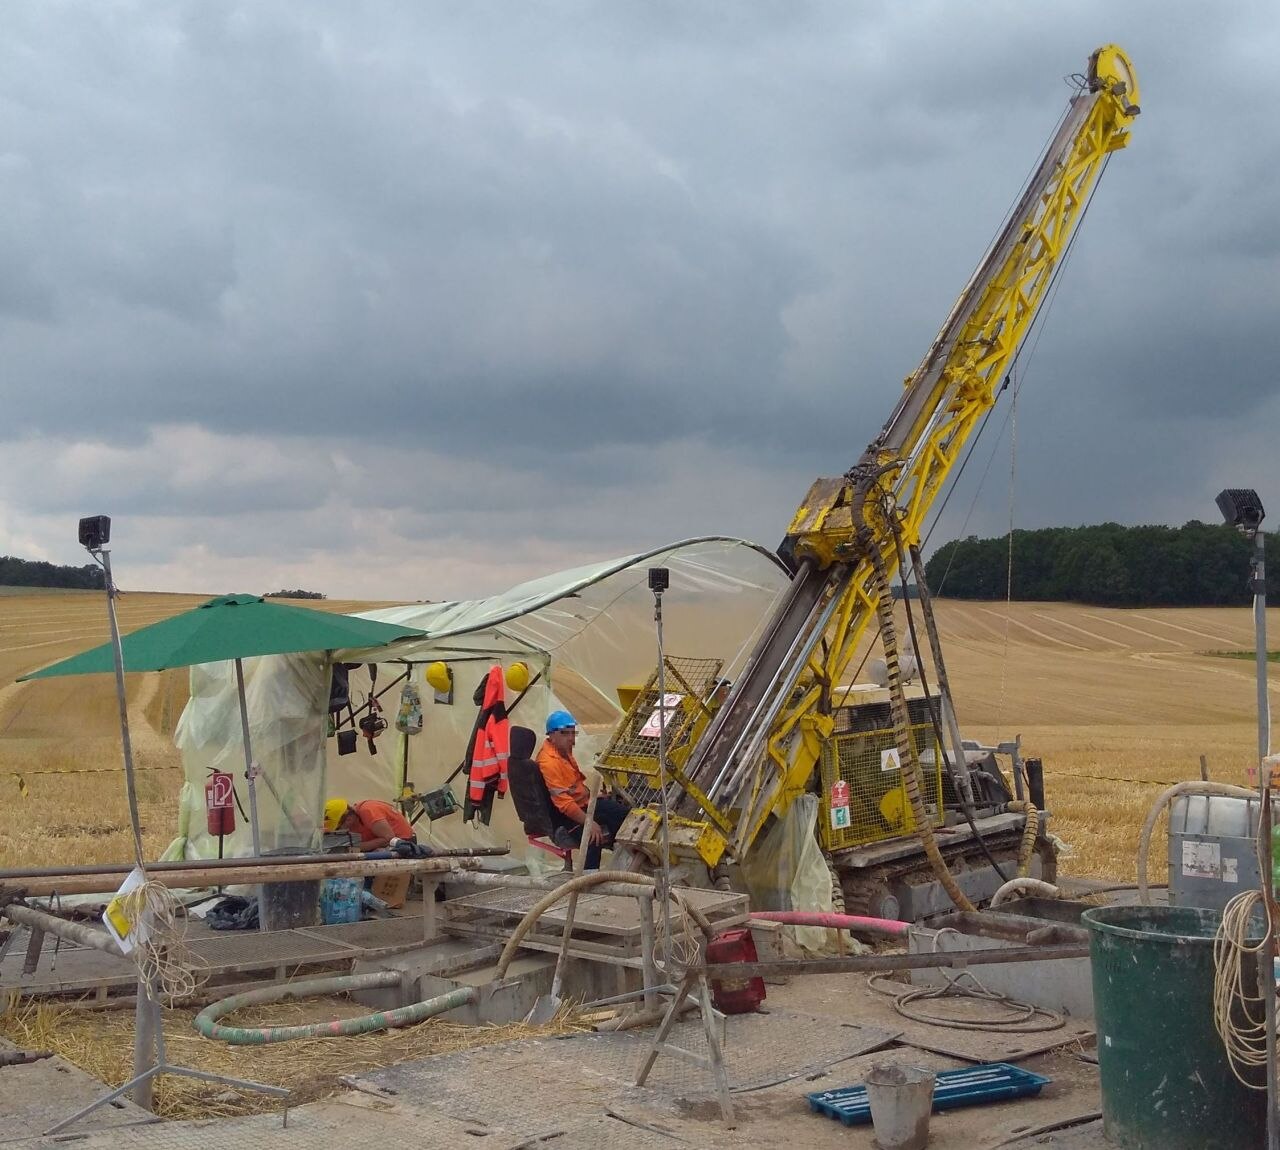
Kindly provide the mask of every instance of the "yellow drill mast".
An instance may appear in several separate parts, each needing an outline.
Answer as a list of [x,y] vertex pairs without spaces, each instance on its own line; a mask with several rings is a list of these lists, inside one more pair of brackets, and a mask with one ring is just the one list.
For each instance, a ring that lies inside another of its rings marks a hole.
[[[780,552],[794,570],[794,578],[728,698],[713,715],[704,709],[675,771],[670,840],[673,855],[697,856],[712,867],[726,854],[741,858],[772,814],[782,815],[809,784],[832,726],[831,699],[873,617],[892,631],[888,584],[906,550],[919,544],[926,514],[978,421],[991,407],[1021,342],[1028,332],[1109,155],[1128,143],[1129,128],[1139,111],[1137,79],[1124,51],[1110,44],[1091,55],[1088,74],[1004,228],[971,278],[879,435],[844,476],[816,480],[793,518]],[[654,860],[658,840],[658,812],[653,807],[634,810],[618,840]],[[896,657],[886,640],[886,659]]]

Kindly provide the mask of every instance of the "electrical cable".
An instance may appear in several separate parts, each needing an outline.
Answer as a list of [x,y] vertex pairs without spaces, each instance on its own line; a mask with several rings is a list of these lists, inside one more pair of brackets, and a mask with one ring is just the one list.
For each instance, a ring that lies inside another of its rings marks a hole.
[[[1249,1090],[1267,1090],[1268,1040],[1265,999],[1259,991],[1259,982],[1267,988],[1265,993],[1275,995],[1274,977],[1271,971],[1259,972],[1259,964],[1267,949],[1268,939],[1274,935],[1273,901],[1260,890],[1248,890],[1236,895],[1226,905],[1213,943],[1214,963],[1213,1014],[1215,1028],[1223,1043],[1233,1075]],[[1264,870],[1264,820],[1259,817],[1254,846],[1262,883],[1269,883],[1270,877]],[[1250,927],[1259,904],[1263,907],[1264,926],[1261,933]],[[1240,1072],[1244,1070],[1263,1068],[1262,1081],[1251,1081]],[[1256,943],[1249,943],[1251,933],[1259,936]]]
[[[1215,975],[1213,997],[1214,1026],[1223,1043],[1233,1075],[1248,1089],[1266,1090],[1265,1083],[1250,1082],[1240,1070],[1267,1066],[1267,1047],[1264,999],[1257,993],[1256,979],[1246,976],[1246,959],[1251,957],[1256,963],[1265,950],[1265,935],[1253,944],[1249,944],[1250,923],[1259,903],[1266,903],[1259,891],[1245,891],[1231,899],[1226,905],[1214,942]],[[1260,1010],[1263,1016],[1259,1021],[1252,1020]],[[1253,983],[1252,992],[1246,984]]]
[[[940,985],[915,987],[900,992],[879,984],[888,978],[884,973],[868,976],[867,985],[873,992],[891,998],[895,1012],[910,1020],[947,1028],[1013,1034],[1041,1033],[1061,1029],[1065,1026],[1065,1018],[1053,1011],[1022,1002],[989,989],[970,970],[962,969],[956,974],[943,968],[938,971],[944,981]],[[919,1008],[918,1003],[942,1001],[946,999],[969,1000],[988,1003],[1003,1010],[1004,1014],[986,1018],[962,1018],[952,1014],[930,1012]],[[938,953],[938,942],[947,933],[962,937],[956,928],[946,927],[935,932],[930,941],[930,953]]]

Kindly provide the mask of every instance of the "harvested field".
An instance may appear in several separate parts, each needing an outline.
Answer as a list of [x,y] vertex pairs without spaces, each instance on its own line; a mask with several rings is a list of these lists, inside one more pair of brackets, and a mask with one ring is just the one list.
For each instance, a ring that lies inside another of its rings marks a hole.
[[[1247,609],[1107,609],[1058,604],[941,602],[937,611],[965,735],[991,742],[1021,734],[1024,754],[1043,758],[1055,830],[1071,847],[1064,870],[1131,882],[1137,830],[1159,785],[1199,776],[1199,755],[1207,756],[1212,778],[1240,783],[1256,748],[1253,665],[1249,660],[1216,658],[1211,652],[1251,650],[1254,624]],[[0,810],[0,866],[125,859],[129,853],[113,682],[106,676],[15,685],[14,677],[101,641],[108,635],[102,594],[65,591],[57,594],[15,594],[0,598]],[[169,737],[186,697],[186,673],[130,676],[129,699],[148,849],[158,852],[171,840],[181,776]],[[188,608],[206,597],[134,593],[122,599],[120,614],[125,631]],[[357,610],[369,604],[327,601],[309,604],[332,610]],[[1273,635],[1280,624],[1280,610],[1268,619]]]
[[[1253,650],[1253,619],[1248,609],[1108,609],[1059,604],[941,602],[937,605],[945,655],[965,736],[992,742],[1021,735],[1024,754],[1044,760],[1048,804],[1054,816],[1053,828],[1072,848],[1062,865],[1063,872],[1132,881],[1137,836],[1148,807],[1165,784],[1199,777],[1199,756],[1206,755],[1211,779],[1240,784],[1256,754],[1256,688],[1252,660],[1215,658],[1210,652]],[[1152,881],[1163,881],[1164,843],[1152,843]],[[1280,623],[1279,611],[1267,613],[1269,635]]]
[[[19,676],[107,641],[110,635],[104,595],[99,591],[6,589],[0,600],[0,867],[126,860],[133,855],[123,783],[117,696],[113,677],[104,674],[16,684]],[[170,737],[187,699],[186,670],[125,677],[145,847],[157,856],[174,837],[178,794],[182,783],[180,759]],[[195,607],[212,596],[130,592],[118,600],[118,619],[124,634]],[[356,611],[381,605],[340,600],[306,601],[296,605],[331,611]]]

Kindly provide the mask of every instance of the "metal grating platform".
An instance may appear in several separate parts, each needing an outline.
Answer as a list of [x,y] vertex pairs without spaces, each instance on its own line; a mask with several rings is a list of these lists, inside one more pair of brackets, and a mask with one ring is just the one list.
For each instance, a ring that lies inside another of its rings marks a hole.
[[[422,941],[424,925],[420,912],[356,923],[267,932],[255,931],[215,932],[193,921],[187,938],[191,949],[207,963],[215,980],[238,974],[274,972],[281,968],[316,967],[377,955],[382,951]],[[64,942],[47,935],[36,970],[31,975],[23,975],[27,932],[18,932],[0,963],[0,994],[12,990],[29,995],[51,995],[95,991],[103,997],[113,989],[133,988],[136,983],[136,970],[130,961],[90,948]]]
[[[569,953],[575,957],[641,968],[644,962],[642,928],[638,900],[627,895],[584,894],[579,898]],[[450,933],[505,940],[513,927],[545,894],[539,891],[496,890],[486,890],[442,903],[443,929]],[[747,895],[693,888],[680,888],[680,893],[716,927],[725,928],[745,922],[749,907]],[[548,909],[522,940],[522,947],[558,953],[567,913],[564,903]]]

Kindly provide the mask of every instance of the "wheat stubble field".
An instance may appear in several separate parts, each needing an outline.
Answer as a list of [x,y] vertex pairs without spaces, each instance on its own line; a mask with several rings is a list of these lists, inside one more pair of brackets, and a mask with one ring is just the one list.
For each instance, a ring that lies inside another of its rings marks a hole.
[[[1207,756],[1212,778],[1239,783],[1256,750],[1254,664],[1209,653],[1252,649],[1253,623],[1248,609],[1103,609],[1071,605],[942,601],[937,606],[944,647],[964,734],[989,742],[1021,735],[1025,755],[1043,758],[1054,831],[1070,846],[1062,871],[1131,881],[1137,831],[1159,786],[1199,775],[1199,755]],[[105,604],[100,592],[0,594],[0,867],[126,860],[130,855],[114,685],[106,675],[16,685],[15,677],[107,639]],[[154,854],[173,838],[180,774],[170,736],[186,697],[186,671],[129,676],[129,703],[146,843]],[[125,632],[195,606],[207,596],[132,593],[121,600],[120,619]],[[325,600],[326,610],[358,610],[365,604]],[[1271,634],[1280,621],[1278,611],[1267,622]],[[1162,845],[1152,854],[1158,870]]]
[[[130,860],[133,852],[124,787],[117,701],[113,676],[100,675],[16,684],[16,677],[109,640],[105,598],[101,592],[0,589],[0,868]],[[178,670],[125,676],[145,846],[152,858],[164,849],[175,835],[177,803],[182,778],[172,733],[187,698],[187,671]],[[162,620],[207,601],[211,596],[132,592],[119,598],[118,615],[123,634]],[[352,611],[380,605],[330,600],[298,604],[326,610]]]

